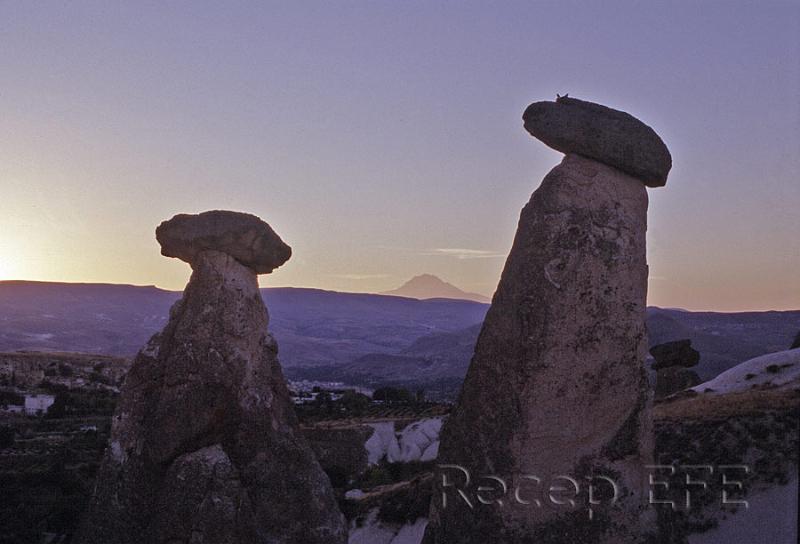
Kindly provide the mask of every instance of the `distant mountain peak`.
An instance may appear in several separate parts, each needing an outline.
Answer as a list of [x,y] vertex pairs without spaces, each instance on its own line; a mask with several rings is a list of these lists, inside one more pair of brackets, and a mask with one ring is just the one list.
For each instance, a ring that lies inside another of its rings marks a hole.
[[406,297],[420,299],[441,298],[470,300],[485,303],[490,302],[489,298],[481,294],[466,292],[434,275],[425,273],[420,275],[415,276],[400,287],[394,290],[383,292],[382,294]]

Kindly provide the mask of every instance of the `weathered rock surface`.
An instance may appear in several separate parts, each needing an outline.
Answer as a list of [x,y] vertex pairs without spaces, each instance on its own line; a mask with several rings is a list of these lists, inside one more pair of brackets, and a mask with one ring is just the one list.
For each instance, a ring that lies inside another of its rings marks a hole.
[[[546,177],[522,211],[514,243],[482,329],[458,403],[443,428],[438,462],[463,467],[472,477],[468,486],[460,471],[449,469],[438,476],[425,543],[628,543],[641,541],[653,518],[647,507],[645,466],[652,461],[648,389],[644,365],[647,350],[645,315],[648,270],[645,252],[647,196],[644,184],[619,170],[579,155],[569,154]],[[607,476],[619,487],[616,503],[607,483],[605,502],[589,513],[587,477]],[[547,498],[550,484],[570,489],[558,496],[575,502],[556,504]],[[577,494],[558,476],[572,477],[581,487]],[[497,481],[481,477],[490,475],[502,479],[508,487],[505,494]],[[474,507],[471,509],[455,490],[461,488]],[[479,486],[487,486],[495,492],[480,491]],[[444,475],[453,486],[442,486]],[[526,504],[516,498],[517,488]]]
[[199,250],[191,256],[193,274],[182,299],[173,306],[167,326],[138,354],[124,384],[113,421],[110,443],[99,472],[94,496],[75,542],[86,544],[183,543],[345,543],[346,527],[328,480],[299,431],[277,355],[277,344],[267,331],[268,315],[259,291],[255,272],[232,255],[213,250]]
[[800,348],[800,330],[795,337],[790,347],[790,349],[795,349]]
[[689,368],[697,365],[700,360],[700,353],[693,348],[690,339],[684,339],[665,343],[654,346],[650,349],[650,353],[655,360],[652,366],[653,370],[658,370],[674,366],[680,366]]
[[653,129],[627,113],[589,102],[567,97],[559,97],[556,102],[544,101],[531,104],[523,114],[524,126],[529,133],[550,147],[562,152],[579,154],[612,166],[640,180],[650,187],[664,186],[672,164],[671,156],[665,144]]
[[237,212],[214,210],[195,215],[181,214],[161,223],[156,230],[156,237],[161,245],[163,255],[178,258],[192,264],[196,260],[199,253],[210,250],[223,252],[235,258],[238,262],[259,274],[268,273],[285,263],[291,257],[291,248],[282,241],[269,225],[256,216]]

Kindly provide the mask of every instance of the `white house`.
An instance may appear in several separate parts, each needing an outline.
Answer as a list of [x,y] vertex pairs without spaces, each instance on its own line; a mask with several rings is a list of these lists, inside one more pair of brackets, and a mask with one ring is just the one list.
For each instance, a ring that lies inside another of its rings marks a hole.
[[54,402],[55,397],[53,395],[41,394],[37,394],[35,395],[26,395],[24,408],[26,415],[36,415],[40,413],[44,414]]

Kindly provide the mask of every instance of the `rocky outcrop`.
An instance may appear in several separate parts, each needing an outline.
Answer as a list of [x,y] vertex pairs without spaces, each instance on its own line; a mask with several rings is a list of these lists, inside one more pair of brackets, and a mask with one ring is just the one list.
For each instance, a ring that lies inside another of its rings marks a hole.
[[654,346],[649,350],[654,359],[652,367],[656,372],[656,379],[655,394],[656,398],[662,398],[696,385],[702,382],[698,374],[689,369],[699,364],[701,354],[692,347],[690,338],[665,343]]
[[582,155],[615,167],[638,179],[650,187],[664,186],[673,161],[665,144],[653,129],[627,113],[589,102],[567,97],[560,97],[554,102],[546,101],[533,103],[526,110],[523,117],[526,130],[550,147],[567,154],[573,153]]
[[700,360],[700,353],[692,347],[692,343],[690,339],[684,339],[656,345],[650,348],[650,353],[655,360],[652,366],[653,370],[657,370],[674,366],[691,367],[696,366]]
[[793,341],[789,349],[795,349],[800,348],[800,332],[799,330]]
[[[289,249],[266,224],[249,215],[241,218],[230,211],[179,217],[158,228],[167,253],[180,255],[191,263],[194,272],[181,300],[172,308],[169,323],[137,356],[126,379],[112,424],[111,442],[99,472],[94,496],[75,542],[98,544],[201,542],[241,544],[255,542],[296,543],[343,543],[347,532],[329,482],[300,433],[277,355],[277,344],[267,331],[268,315],[259,292],[256,271],[280,266],[289,257]],[[227,220],[206,222],[209,217],[223,217]],[[193,235],[191,225],[196,225],[199,235]]]
[[130,366],[130,359],[93,354],[40,352],[9,352],[0,354],[0,386],[13,386],[21,389],[38,390],[43,382],[69,388],[115,390],[121,383]]
[[[546,177],[522,211],[514,242],[475,348],[475,352],[455,409],[444,425],[439,453],[440,471],[437,478],[425,543],[640,543],[655,526],[653,513],[647,509],[646,466],[653,460],[648,388],[644,364],[647,351],[645,315],[648,270],[645,247],[648,199],[645,184],[658,176],[644,179],[571,151]],[[578,107],[580,118],[596,131],[600,149],[615,148],[611,143],[621,137],[619,126],[609,122],[601,106],[591,119],[592,107],[559,103],[556,107]],[[537,108],[533,106],[525,113],[528,130]],[[554,123],[562,122],[556,113],[551,130],[558,133],[566,131]],[[634,159],[645,152],[646,146],[634,152]]]

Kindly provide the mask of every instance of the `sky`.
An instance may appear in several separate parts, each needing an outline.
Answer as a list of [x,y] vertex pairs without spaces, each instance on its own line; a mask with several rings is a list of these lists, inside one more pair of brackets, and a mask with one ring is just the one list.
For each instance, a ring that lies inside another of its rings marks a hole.
[[0,279],[125,283],[181,289],[191,273],[187,264],[160,256],[153,229],[174,214],[217,209],[243,210],[264,218],[294,250],[294,258],[272,275],[260,277],[262,285],[313,287],[374,293],[395,288],[414,275],[430,272],[466,290],[492,295],[524,204],[561,155],[526,134],[520,118],[527,104],[565,93],[627,111],[655,128],[671,150],[674,165],[666,187],[649,190],[648,260],[650,265],[649,305],[724,311],[800,309],[800,2],[571,2],[386,2],[33,2],[0,0]]

